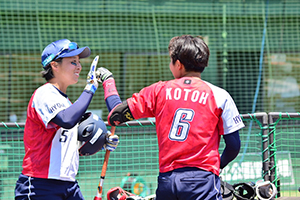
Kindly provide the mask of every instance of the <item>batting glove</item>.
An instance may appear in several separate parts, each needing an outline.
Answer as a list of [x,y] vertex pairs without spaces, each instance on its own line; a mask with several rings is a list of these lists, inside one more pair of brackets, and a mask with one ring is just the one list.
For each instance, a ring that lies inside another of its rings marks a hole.
[[100,56],[96,56],[93,61],[91,65],[90,71],[89,72],[87,76],[87,84],[85,88],[85,90],[90,91],[94,94],[98,87],[98,82],[96,76],[96,69],[99,57]]
[[107,69],[103,67],[99,67],[101,68],[98,68],[96,72],[97,80],[101,83],[102,83],[108,79],[111,78],[113,78],[112,72],[111,72]]
[[119,139],[118,135],[114,134],[115,135],[111,135],[109,131],[107,132],[109,133],[107,139],[106,137],[106,142],[103,146],[103,148],[110,151],[114,151],[117,147],[119,143]]

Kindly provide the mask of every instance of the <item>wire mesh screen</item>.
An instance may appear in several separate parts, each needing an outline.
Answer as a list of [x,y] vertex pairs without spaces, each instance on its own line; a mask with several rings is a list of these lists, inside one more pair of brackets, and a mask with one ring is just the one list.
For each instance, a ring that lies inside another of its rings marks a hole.
[[285,114],[277,113],[270,113],[269,117],[270,119],[270,159],[273,164],[271,170],[271,178],[273,182],[279,184],[282,195],[280,196],[298,196],[300,195],[298,191],[300,182],[300,180],[298,177],[300,174],[300,149],[299,145],[300,139],[300,117],[299,113],[283,113]]
[[[154,194],[157,186],[157,178],[159,170],[158,165],[158,147],[155,127],[155,123],[151,121],[144,125],[143,121],[137,122],[133,121],[125,126],[117,127],[115,132],[120,138],[120,143],[115,151],[110,154],[107,170],[103,186],[104,190],[103,194],[105,195],[109,189],[119,186],[134,194],[138,194],[142,196]],[[237,158],[225,168],[221,175],[223,180],[233,183],[251,181],[255,181],[263,178],[262,166],[264,149],[262,145],[261,137],[263,129],[258,120],[260,117],[250,117],[246,114],[243,119],[246,125],[246,127],[240,131],[240,135],[242,142],[242,148]],[[23,131],[24,123],[21,127],[11,123],[10,126],[4,123],[0,129],[1,136],[0,155],[1,164],[0,169],[0,199],[10,199],[14,197],[14,190],[16,181],[22,170],[22,161],[24,156],[23,137]],[[80,156],[79,171],[77,177],[82,193],[86,199],[92,199],[96,194],[104,159],[105,151],[101,151],[91,156]],[[221,140],[220,149],[220,153],[222,153],[225,141]]]
[[[275,183],[280,189],[281,196],[299,196],[298,187],[300,178],[299,167],[299,145],[300,114],[295,114],[291,117],[282,118],[278,115],[270,115],[259,113],[252,114],[243,114],[242,117],[246,127],[240,130],[241,145],[241,149],[239,154],[229,165],[224,168],[221,174],[222,179],[232,184],[243,182],[254,182],[262,179],[269,180]],[[109,189],[119,186],[135,194],[138,194],[143,196],[155,193],[157,185],[158,167],[158,149],[155,125],[152,121],[133,121],[124,125],[116,128],[116,133],[120,138],[120,143],[115,151],[110,154],[107,171],[104,182],[104,190],[103,194],[105,195]],[[10,199],[14,197],[14,190],[16,181],[22,170],[22,160],[24,156],[23,137],[23,132],[24,124],[16,124],[12,123],[8,124],[2,123],[0,127],[0,134],[1,138],[0,149],[0,199]],[[101,151],[91,156],[84,156],[80,157],[79,171],[77,177],[82,193],[86,199],[92,199],[96,194],[104,159],[105,151]],[[222,138],[219,150],[221,155],[225,146]],[[274,119],[268,124],[265,119]],[[286,116],[290,116],[287,112]]]
[[[155,126],[141,126],[137,125],[129,128],[127,127],[118,127],[115,132],[120,138],[120,144],[115,152],[111,153],[109,159],[108,166],[104,182],[104,190],[103,194],[106,195],[107,191],[112,188],[118,186],[132,193],[143,196],[149,195],[155,193],[158,171],[158,148],[155,130]],[[104,150],[92,156],[80,158],[80,166],[78,178],[78,181],[83,192],[84,197],[91,200],[96,194],[104,158]]]
[[[158,148],[154,124],[146,126],[137,124],[136,126],[124,127],[118,127],[115,132],[120,138],[120,143],[116,151],[110,154],[103,192],[105,200],[108,189],[119,186],[128,191],[137,195],[145,196],[155,193],[158,171]],[[0,130],[1,139],[0,148],[0,199],[12,199],[14,196],[14,190],[17,179],[22,170],[22,163],[24,155],[23,137],[24,125],[17,127],[14,124],[7,127],[5,123]],[[105,151],[101,151],[91,156],[80,156],[79,171],[77,177],[82,193],[86,199],[92,199],[96,195],[104,158]]]
[[[224,181],[232,184],[242,182],[249,182],[254,180],[263,179],[262,164],[263,160],[263,154],[264,150],[262,144],[262,129],[259,121],[255,122],[255,117],[253,118],[243,119],[245,126],[241,131],[240,129],[241,149],[239,155],[235,159],[235,160],[228,164],[228,166],[223,169],[220,175]],[[225,144],[223,140],[221,140],[220,148],[219,149],[221,155],[225,147]]]
[[0,199],[10,199],[14,198],[14,185],[16,185],[16,178],[20,175],[20,171],[22,171],[22,161],[24,156],[23,133],[23,128],[13,128],[5,129],[7,128],[2,129],[0,128],[1,137],[0,142],[0,176]]
[[[95,55],[100,55],[99,66],[107,67],[113,72],[120,95],[123,100],[143,87],[160,80],[168,80],[173,78],[168,66],[169,60],[167,48],[170,39],[175,36],[185,34],[202,35],[209,46],[211,53],[209,65],[202,75],[202,79],[209,81],[229,91],[236,102],[241,113],[253,113],[259,111],[267,112],[272,111],[293,112],[299,110],[299,83],[300,74],[299,70],[300,44],[300,2],[295,0],[286,1],[282,0],[270,1],[244,1],[228,0],[206,1],[202,0],[180,1],[175,0],[165,1],[136,0],[132,1],[119,0],[105,1],[54,0],[50,2],[35,0],[0,0],[0,87],[0,121],[9,122],[24,122],[26,118],[26,108],[30,97],[36,88],[45,83],[39,72],[42,70],[40,56],[44,47],[55,40],[67,38],[78,43],[79,47],[88,46],[92,49],[92,55],[88,58],[80,60],[83,67],[78,84],[68,87],[67,94],[73,102],[78,98],[85,86],[85,80],[91,61]],[[107,112],[101,88],[99,88],[89,108],[105,117]]]

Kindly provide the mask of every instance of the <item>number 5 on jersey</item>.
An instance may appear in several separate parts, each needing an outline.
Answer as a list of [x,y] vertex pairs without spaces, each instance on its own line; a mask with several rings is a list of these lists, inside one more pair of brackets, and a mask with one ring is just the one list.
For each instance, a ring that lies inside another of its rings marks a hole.
[[179,108],[181,109],[176,110],[175,115],[174,114],[172,125],[169,134],[169,139],[176,141],[185,141],[188,135],[188,134],[190,127],[190,123],[193,119],[194,115],[194,111],[191,109],[185,109]]
[[69,137],[65,134],[69,131],[67,130],[63,130],[63,131],[59,140],[61,142],[66,142],[66,141],[68,138]]

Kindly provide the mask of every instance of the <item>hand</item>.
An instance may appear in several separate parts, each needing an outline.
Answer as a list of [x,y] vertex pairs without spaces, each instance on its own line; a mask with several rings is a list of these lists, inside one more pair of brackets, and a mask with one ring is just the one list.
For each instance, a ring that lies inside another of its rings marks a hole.
[[96,56],[93,61],[91,65],[90,71],[89,72],[87,76],[87,86],[86,84],[85,90],[91,91],[91,92],[95,93],[96,89],[97,91],[98,86],[98,82],[96,76],[96,69],[99,58],[99,56]]
[[115,134],[113,135],[112,136],[108,130],[108,137],[106,138],[106,142],[103,146],[103,148],[110,151],[114,151],[118,145],[119,141],[119,139],[118,135]]
[[108,79],[111,78],[113,78],[113,76],[111,72],[107,69],[103,67],[101,67],[97,69],[96,74],[97,80],[101,83],[102,83]]

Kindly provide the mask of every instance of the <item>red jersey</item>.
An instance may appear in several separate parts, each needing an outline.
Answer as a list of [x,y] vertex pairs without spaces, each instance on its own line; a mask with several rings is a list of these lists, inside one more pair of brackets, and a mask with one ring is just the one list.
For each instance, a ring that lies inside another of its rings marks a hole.
[[195,77],[183,77],[183,78],[162,82],[162,81],[155,83],[148,87],[143,88],[139,93],[136,93],[130,98],[126,100],[134,118],[137,119],[149,117],[155,117],[156,121],[156,127],[159,149],[159,171],[163,173],[179,168],[186,167],[196,167],[204,170],[213,172],[214,174],[219,175],[220,162],[219,147],[221,135],[232,133],[244,127],[244,126],[237,108],[233,100],[227,91]]

